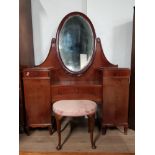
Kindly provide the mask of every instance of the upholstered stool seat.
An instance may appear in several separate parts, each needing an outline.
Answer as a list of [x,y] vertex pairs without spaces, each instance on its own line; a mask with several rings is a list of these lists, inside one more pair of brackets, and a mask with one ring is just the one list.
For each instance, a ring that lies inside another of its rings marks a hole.
[[93,135],[94,123],[96,108],[97,108],[96,103],[90,100],[62,100],[55,102],[53,105],[53,111],[55,115],[57,125],[58,139],[59,137],[57,149],[61,149],[61,118],[64,116],[76,117],[81,116],[88,116],[88,126],[89,130],[88,130],[90,133],[90,135],[92,147],[94,150],[96,147],[93,141]]
[[95,113],[96,111],[96,103],[92,101],[88,100],[62,100],[55,102],[53,105],[53,110],[56,114],[64,116],[83,116]]

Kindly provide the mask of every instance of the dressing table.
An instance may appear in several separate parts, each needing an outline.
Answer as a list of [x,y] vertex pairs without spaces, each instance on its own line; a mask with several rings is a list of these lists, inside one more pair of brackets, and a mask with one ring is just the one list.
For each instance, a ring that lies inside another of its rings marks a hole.
[[124,132],[127,133],[128,123],[128,104],[129,88],[130,70],[127,68],[118,68],[118,65],[111,64],[105,57],[100,38],[96,38],[95,30],[92,23],[88,17],[82,13],[78,12],[71,12],[62,19],[57,31],[56,38],[53,38],[51,42],[51,46],[47,57],[43,63],[32,68],[27,68],[23,70],[23,79],[25,103],[27,127],[26,128],[29,134],[29,128],[44,127],[48,127],[51,134],[53,125],[51,121],[52,113],[52,105],[55,101],[64,100],[78,99],[82,100],[83,99],[95,101],[98,105],[101,116],[100,122],[102,129],[102,133],[106,134],[106,128],[110,126],[124,126]]

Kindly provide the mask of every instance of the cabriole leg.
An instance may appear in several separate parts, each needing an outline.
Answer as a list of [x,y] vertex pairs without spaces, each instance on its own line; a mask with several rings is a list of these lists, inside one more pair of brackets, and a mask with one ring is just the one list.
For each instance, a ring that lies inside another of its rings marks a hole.
[[95,121],[95,114],[90,114],[92,115],[88,115],[89,124],[88,122],[89,125],[88,129],[90,130],[90,137],[92,148],[92,149],[96,149],[95,142],[94,144],[93,137],[93,133]]
[[58,139],[58,144],[56,148],[58,150],[62,149],[61,148],[61,120],[62,116],[55,114],[56,122],[57,127]]

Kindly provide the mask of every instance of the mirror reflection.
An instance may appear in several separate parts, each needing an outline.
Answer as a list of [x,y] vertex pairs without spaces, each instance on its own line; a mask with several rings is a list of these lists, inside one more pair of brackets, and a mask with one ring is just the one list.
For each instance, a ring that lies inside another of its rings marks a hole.
[[86,67],[91,59],[93,54],[93,50],[94,42],[93,33],[91,28],[89,24],[83,17],[77,15],[69,18],[67,20],[64,24],[60,32],[59,37],[59,50],[61,58],[65,66],[71,71],[76,72],[80,71]]

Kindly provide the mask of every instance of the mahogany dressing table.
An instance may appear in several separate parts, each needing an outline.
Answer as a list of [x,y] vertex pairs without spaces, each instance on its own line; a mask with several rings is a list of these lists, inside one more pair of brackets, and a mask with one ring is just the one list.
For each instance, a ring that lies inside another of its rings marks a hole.
[[110,126],[124,126],[124,133],[127,133],[128,123],[128,104],[129,88],[130,70],[127,68],[118,68],[118,65],[115,65],[109,62],[106,58],[103,51],[100,38],[96,38],[95,30],[92,23],[88,17],[82,13],[78,12],[72,12],[63,18],[58,28],[56,38],[53,38],[51,42],[51,46],[47,57],[43,63],[32,68],[27,68],[23,70],[23,79],[25,103],[27,124],[26,129],[29,134],[29,128],[44,127],[48,127],[51,134],[52,132],[53,124],[51,124],[52,104],[56,101],[66,99],[85,99],[95,101],[99,105],[101,116],[100,122],[102,129],[102,133],[106,134],[106,128]]

